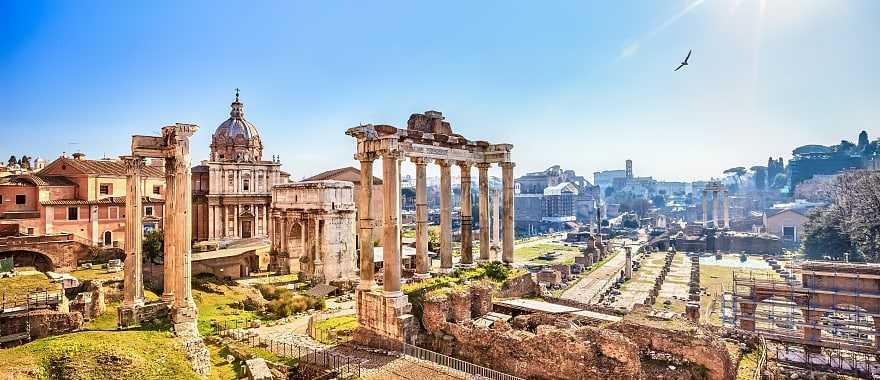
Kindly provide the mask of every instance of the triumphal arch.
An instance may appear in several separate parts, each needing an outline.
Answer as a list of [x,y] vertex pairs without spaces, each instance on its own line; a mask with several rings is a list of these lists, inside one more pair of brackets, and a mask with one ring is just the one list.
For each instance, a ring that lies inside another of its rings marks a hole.
[[[374,288],[373,249],[371,239],[360,239],[360,281],[357,294],[358,316],[361,334],[371,335],[365,339],[390,339],[396,341],[406,340],[408,328],[413,322],[408,299],[401,291],[400,218],[400,166],[408,158],[416,167],[416,278],[429,278],[430,262],[428,256],[428,223],[426,169],[428,164],[434,163],[440,167],[440,272],[445,273],[453,269],[452,244],[452,212],[451,166],[458,166],[461,174],[461,266],[474,266],[472,240],[471,189],[471,171],[475,165],[478,170],[478,202],[480,222],[479,239],[479,260],[490,261],[489,216],[489,168],[496,163],[502,168],[503,199],[502,248],[501,260],[506,263],[513,262],[514,216],[514,178],[510,144],[491,144],[485,141],[473,141],[455,133],[439,111],[429,111],[411,115],[404,130],[388,125],[363,125],[348,129],[345,133],[357,139],[357,152],[354,158],[360,162],[361,183],[372,183],[374,161],[381,158],[383,175],[383,254],[384,274],[382,288]],[[358,198],[358,227],[360,236],[370,236],[374,223],[371,216],[372,186],[361,186]]]

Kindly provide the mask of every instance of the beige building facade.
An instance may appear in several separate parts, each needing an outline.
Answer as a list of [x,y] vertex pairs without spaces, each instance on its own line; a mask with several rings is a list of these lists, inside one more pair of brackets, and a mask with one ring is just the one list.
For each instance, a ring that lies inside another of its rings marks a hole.
[[225,241],[247,238],[268,237],[269,212],[271,205],[271,191],[273,186],[289,182],[289,174],[282,171],[280,161],[275,157],[270,160],[263,160],[263,146],[257,128],[244,117],[244,105],[237,94],[231,106],[230,117],[217,128],[212,136],[210,159],[193,168],[193,240],[198,241]]

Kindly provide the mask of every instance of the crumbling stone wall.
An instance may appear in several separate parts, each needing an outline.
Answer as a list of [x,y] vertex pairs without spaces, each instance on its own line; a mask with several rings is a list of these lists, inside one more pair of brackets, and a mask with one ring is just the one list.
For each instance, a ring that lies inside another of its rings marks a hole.
[[499,298],[514,298],[538,295],[540,291],[539,285],[535,282],[530,273],[523,273],[521,275],[505,280],[501,290],[495,294]]
[[736,368],[726,348],[719,337],[708,330],[694,327],[673,329],[668,328],[668,324],[662,326],[643,321],[638,323],[625,319],[612,327],[641,347],[671,354],[706,368],[710,380],[732,380],[735,376]]
[[30,326],[30,335],[31,339],[38,339],[56,335],[78,331],[82,329],[83,322],[83,318],[81,314],[77,312],[59,312],[48,310],[30,311],[27,316]]
[[472,286],[471,289],[471,313],[472,317],[477,318],[487,314],[493,310],[492,297],[493,286],[490,284],[479,283]]
[[432,297],[423,300],[423,305],[422,324],[425,330],[429,334],[433,334],[441,331],[447,320],[448,306],[448,301],[446,297]]
[[449,301],[449,319],[455,323],[466,322],[471,320],[471,295],[469,291],[463,290],[465,291],[456,291],[449,293],[448,297]]

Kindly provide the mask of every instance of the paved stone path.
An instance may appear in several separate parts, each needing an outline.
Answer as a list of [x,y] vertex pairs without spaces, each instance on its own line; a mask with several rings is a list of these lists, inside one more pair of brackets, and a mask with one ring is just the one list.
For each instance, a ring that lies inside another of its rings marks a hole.
[[616,248],[613,253],[615,256],[609,260],[603,265],[592,272],[564,292],[561,298],[568,299],[583,303],[590,303],[594,298],[598,299],[597,295],[603,291],[610,278],[618,276],[620,272],[625,264],[625,255]]

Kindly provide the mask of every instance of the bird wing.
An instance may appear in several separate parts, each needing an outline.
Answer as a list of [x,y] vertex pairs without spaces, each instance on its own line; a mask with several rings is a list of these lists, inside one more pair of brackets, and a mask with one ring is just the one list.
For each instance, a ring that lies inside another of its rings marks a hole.
[[687,62],[690,56],[691,56],[692,50],[689,49],[689,52],[684,61],[685,62]]
[[677,71],[684,66],[684,64],[680,64],[674,71]]

